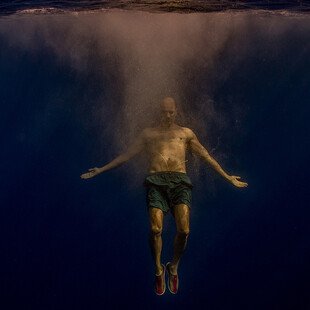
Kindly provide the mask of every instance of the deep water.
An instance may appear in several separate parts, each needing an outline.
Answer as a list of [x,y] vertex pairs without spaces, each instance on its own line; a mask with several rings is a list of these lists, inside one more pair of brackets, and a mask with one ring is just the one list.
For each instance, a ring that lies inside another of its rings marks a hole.
[[[110,54],[101,54],[95,36],[90,36],[86,50],[87,58],[80,70],[65,57],[59,57],[38,30],[33,31],[35,46],[18,40],[28,38],[30,31],[20,20],[33,18],[28,15],[21,17],[1,17],[0,53],[1,127],[0,177],[1,181],[1,280],[0,301],[1,309],[59,310],[64,309],[189,309],[230,310],[235,309],[306,310],[310,308],[309,289],[309,179],[310,27],[309,17],[282,17],[279,26],[286,24],[284,35],[264,33],[268,28],[254,26],[238,32],[231,31],[212,60],[212,67],[197,59],[185,64],[180,100],[187,103],[187,109],[203,123],[207,133],[194,123],[194,128],[204,144],[229,173],[240,175],[250,184],[247,189],[239,190],[231,186],[205,166],[201,166],[199,176],[193,167],[188,171],[194,182],[190,239],[180,266],[180,293],[175,296],[168,293],[159,298],[153,292],[153,268],[148,246],[148,224],[143,186],[144,168],[137,172],[132,162],[89,181],[79,179],[79,175],[90,167],[103,164],[114,157],[119,150],[111,133],[118,124],[115,117],[124,106],[124,80],[119,58]],[[163,261],[170,260],[174,228],[172,218],[168,216],[165,221]],[[204,98],[212,100],[217,117],[213,119],[204,108]],[[261,23],[272,24],[277,16],[264,17]],[[7,29],[13,25],[13,32],[9,36]]]

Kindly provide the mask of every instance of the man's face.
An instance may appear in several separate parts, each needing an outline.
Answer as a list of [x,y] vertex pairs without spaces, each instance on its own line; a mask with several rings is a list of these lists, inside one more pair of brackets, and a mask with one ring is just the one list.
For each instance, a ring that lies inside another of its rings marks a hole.
[[161,120],[162,123],[166,125],[171,125],[175,122],[175,118],[177,113],[176,106],[174,100],[171,98],[165,98],[162,102],[160,106]]

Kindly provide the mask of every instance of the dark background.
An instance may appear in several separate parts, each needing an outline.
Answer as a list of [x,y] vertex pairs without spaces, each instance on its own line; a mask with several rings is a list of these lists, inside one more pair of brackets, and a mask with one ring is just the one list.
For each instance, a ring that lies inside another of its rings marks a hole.
[[[188,87],[183,99],[192,102],[192,111],[201,111],[199,96],[206,92],[217,104],[218,113],[228,116],[233,112],[235,101],[243,102],[246,116],[242,118],[242,125],[232,122],[228,129],[215,126],[206,145],[211,148],[221,136],[221,142],[213,154],[231,174],[241,175],[250,184],[247,189],[238,190],[204,167],[198,178],[190,168],[190,176],[196,179],[191,219],[191,233],[186,251],[180,266],[180,292],[175,297],[168,292],[161,298],[153,293],[153,268],[148,246],[148,225],[143,187],[127,189],[131,179],[124,166],[88,181],[80,180],[79,175],[87,169],[111,159],[115,155],[110,146],[112,137],[106,136],[104,157],[96,150],[102,145],[100,131],[106,125],[93,117],[92,111],[100,109],[98,97],[112,96],[122,104],[118,94],[118,73],[115,65],[115,76],[99,76],[95,65],[80,73],[63,63],[56,62],[51,51],[42,44],[40,52],[35,54],[7,43],[5,37],[0,37],[1,137],[1,281],[0,302],[3,309],[158,309],[178,308],[211,309],[286,309],[303,310],[310,309],[309,292],[309,218],[310,214],[308,200],[309,152],[309,28],[301,25],[297,31],[292,30],[277,49],[262,36],[252,38],[249,51],[224,80],[220,73],[233,62],[240,42],[233,36],[215,60],[217,68],[207,80],[214,80],[214,85],[203,83],[207,72],[189,72]],[[170,260],[174,229],[172,218],[168,216],[165,221],[163,262]]]

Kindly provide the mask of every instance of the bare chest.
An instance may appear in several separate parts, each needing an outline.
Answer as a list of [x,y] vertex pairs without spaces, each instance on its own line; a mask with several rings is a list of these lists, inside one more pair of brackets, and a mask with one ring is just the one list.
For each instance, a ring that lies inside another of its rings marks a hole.
[[182,145],[186,143],[187,139],[186,140],[186,136],[182,131],[164,132],[156,131],[149,134],[146,140],[147,144],[153,145],[156,144],[177,144]]

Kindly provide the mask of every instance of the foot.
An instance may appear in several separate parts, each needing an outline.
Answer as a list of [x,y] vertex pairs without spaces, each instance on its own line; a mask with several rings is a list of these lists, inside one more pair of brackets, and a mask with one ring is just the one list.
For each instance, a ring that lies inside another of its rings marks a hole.
[[165,276],[165,267],[163,264],[162,267],[163,268],[160,274],[156,274],[155,277],[155,293],[158,295],[162,295],[164,294],[166,289]]
[[178,292],[179,282],[178,274],[177,273],[173,267],[173,266],[169,261],[166,265],[166,267],[168,274],[168,286],[169,290],[172,294],[176,294]]

